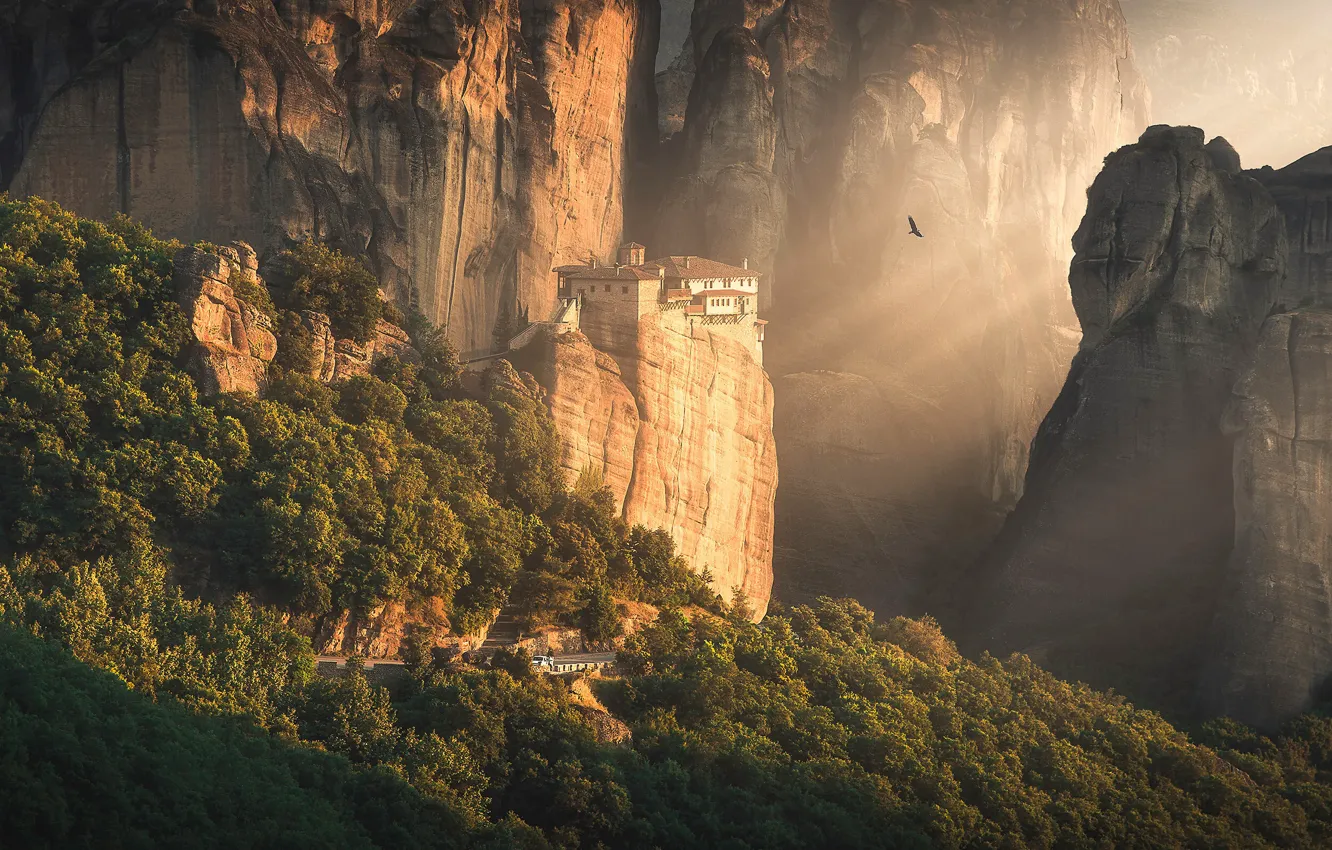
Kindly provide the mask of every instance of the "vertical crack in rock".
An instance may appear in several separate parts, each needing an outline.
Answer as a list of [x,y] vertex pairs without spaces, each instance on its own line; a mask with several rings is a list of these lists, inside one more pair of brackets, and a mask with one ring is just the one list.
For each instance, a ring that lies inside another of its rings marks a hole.
[[128,216],[130,212],[131,157],[126,128],[125,103],[125,70],[123,66],[118,69],[117,78],[116,107],[116,182],[118,211]]

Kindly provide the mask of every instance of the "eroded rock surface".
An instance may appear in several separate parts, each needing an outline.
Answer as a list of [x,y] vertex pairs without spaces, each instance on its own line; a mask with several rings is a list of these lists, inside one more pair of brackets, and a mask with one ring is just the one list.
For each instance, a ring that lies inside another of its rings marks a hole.
[[302,311],[301,320],[310,333],[313,358],[309,375],[328,384],[357,376],[369,375],[376,364],[384,358],[394,357],[409,363],[420,362],[420,355],[412,345],[407,333],[395,325],[382,319],[377,322],[374,336],[364,344],[348,339],[339,339],[334,336],[329,316],[313,311]]
[[766,612],[771,591],[777,460],[772,428],[773,389],[749,348],[702,325],[680,330],[651,316],[640,321],[637,334],[623,334],[624,345],[604,353],[595,350],[582,334],[541,335],[514,360],[539,378],[564,443],[564,465],[573,480],[588,465],[600,472],[621,503],[625,520],[667,530],[695,570],[710,570],[716,590],[729,600],[737,588],[748,597],[757,617]]
[[183,248],[175,255],[173,274],[178,299],[194,339],[187,366],[205,395],[229,392],[261,393],[267,382],[267,367],[276,355],[277,346],[270,319],[254,306],[235,297],[231,284],[233,274],[255,274],[254,265],[245,265],[243,258],[252,262],[254,253],[247,244],[227,247],[219,254],[192,247]]
[[48,197],[92,218],[127,212],[164,235],[192,239],[243,239],[265,250],[313,237],[368,256],[389,294],[445,327],[463,355],[491,350],[497,326],[525,314],[543,318],[554,304],[551,267],[611,253],[620,240],[627,174],[641,168],[655,131],[652,65],[656,42],[657,0],[516,0],[383,3],[218,0],[214,2],[77,0],[64,4],[22,0],[0,9],[0,53],[12,58],[0,68],[0,190]]
[[635,448],[642,424],[637,401],[624,383],[620,367],[610,355],[596,350],[580,332],[566,334],[539,334],[520,361],[547,390],[546,400],[560,433],[562,448],[561,463],[572,483],[586,470],[598,472],[615,497],[617,509],[622,509],[634,476]]
[[[997,582],[979,595],[976,616],[989,621],[987,649],[1026,651],[1061,675],[1110,686],[1157,708],[1190,709],[1200,667],[1210,662],[1215,648],[1210,629],[1222,599],[1235,524],[1231,441],[1219,427],[1237,382],[1249,367],[1264,321],[1281,294],[1287,253],[1285,222],[1261,183],[1239,172],[1230,146],[1217,143],[1205,146],[1201,129],[1153,127],[1136,144],[1112,155],[1090,191],[1088,211],[1077,234],[1069,284],[1085,336],[1066,383],[1035,441],[1025,494],[991,555]],[[1249,394],[1281,397],[1279,383]],[[1264,465],[1264,452],[1238,463]],[[1258,417],[1257,428],[1271,427],[1269,418]]]
[[[653,248],[737,262],[748,256],[764,274],[764,312],[771,321],[765,362],[776,381],[783,483],[779,501],[777,581],[788,599],[852,589],[882,613],[919,612],[954,590],[952,574],[979,552],[1021,490],[1028,445],[1077,348],[1079,331],[1065,283],[1070,241],[1085,208],[1084,195],[1107,153],[1136,137],[1146,125],[1147,98],[1131,57],[1126,25],[1114,0],[884,3],[871,0],[709,0],[695,4],[688,41],[658,79],[661,123],[672,159]],[[868,429],[854,436],[821,412],[831,406]],[[922,226],[924,240],[908,235],[908,214]]]
[[1268,728],[1311,708],[1332,671],[1332,417],[1332,313],[1321,307],[1274,315],[1266,322],[1252,365],[1237,386],[1225,424],[1234,437],[1235,547],[1230,559],[1223,604],[1215,626],[1219,655],[1203,687],[1203,711]]
[[1206,671],[1200,708],[1207,713],[1228,715],[1268,729],[1324,699],[1332,668],[1332,607],[1329,603],[1332,569],[1332,372],[1332,285],[1328,272],[1332,246],[1328,226],[1332,189],[1332,149],[1323,149],[1279,171],[1252,172],[1272,194],[1285,219],[1289,248],[1288,272],[1249,367],[1236,388],[1223,426],[1234,439],[1235,541],[1213,638],[1218,653]]

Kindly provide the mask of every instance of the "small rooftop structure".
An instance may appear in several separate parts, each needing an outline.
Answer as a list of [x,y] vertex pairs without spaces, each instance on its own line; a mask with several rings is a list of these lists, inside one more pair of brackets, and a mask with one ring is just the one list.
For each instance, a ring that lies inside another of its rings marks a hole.
[[639,266],[643,265],[646,251],[646,247],[636,242],[631,242],[621,247],[618,253],[620,265],[630,266]]

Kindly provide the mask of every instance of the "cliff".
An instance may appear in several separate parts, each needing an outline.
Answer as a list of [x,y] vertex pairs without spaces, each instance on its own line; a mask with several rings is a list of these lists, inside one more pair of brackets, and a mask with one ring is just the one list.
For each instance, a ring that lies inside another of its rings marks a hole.
[[623,334],[623,344],[599,352],[582,333],[540,334],[514,361],[538,379],[563,440],[563,462],[571,481],[589,467],[601,473],[615,495],[627,522],[666,529],[695,570],[710,570],[716,591],[729,601],[736,587],[746,594],[758,618],[767,610],[771,590],[777,461],[772,426],[774,396],[771,383],[749,349],[724,333],[650,316],[641,320],[636,334]]
[[416,304],[466,353],[490,351],[496,331],[529,312],[542,318],[555,303],[548,272],[553,265],[610,253],[620,240],[626,181],[644,168],[653,143],[652,63],[656,44],[657,0],[430,0],[402,3],[212,0],[131,3],[84,0],[59,5],[23,0],[0,9],[0,111],[0,190],[49,197],[88,217],[127,212],[162,234],[185,239],[245,239],[266,253],[293,240],[316,238],[369,257],[387,291],[403,305]]
[[[667,175],[653,245],[672,253],[695,253],[735,263],[748,256],[764,274],[764,309],[772,320],[766,360],[778,388],[776,424],[784,474],[777,509],[777,584],[787,599],[851,590],[882,613],[917,611],[952,593],[955,574],[983,547],[1019,494],[1031,439],[1076,350],[1079,331],[1064,282],[1071,238],[1084,208],[1084,193],[1106,155],[1146,126],[1147,98],[1131,57],[1127,28],[1114,0],[878,3],[867,0],[711,0],[695,4],[689,38],[657,79]],[[908,236],[906,215],[915,216],[926,238]]]
[[1201,709],[1270,728],[1326,698],[1326,684],[1332,673],[1332,616],[1327,601],[1332,577],[1332,374],[1332,283],[1329,279],[1328,203],[1332,198],[1332,149],[1324,149],[1279,171],[1253,172],[1271,193],[1285,220],[1289,249],[1288,274],[1262,332],[1256,354],[1236,388],[1223,425],[1235,441],[1233,461],[1235,536],[1222,602],[1212,638],[1217,650],[1203,681]]
[[[1249,413],[1254,429],[1235,449],[1220,427],[1238,381],[1256,363],[1261,373],[1241,391],[1258,407],[1266,397],[1280,398],[1282,370],[1272,347],[1286,348],[1278,319],[1263,327],[1285,284],[1287,245],[1285,221],[1264,186],[1239,170],[1239,157],[1221,138],[1207,145],[1200,129],[1153,127],[1136,144],[1112,155],[1089,193],[1088,211],[1077,234],[1069,284],[1085,337],[1062,392],[1037,434],[1024,495],[989,558],[995,581],[977,596],[976,621],[988,623],[986,647],[997,652],[1024,651],[1066,675],[1113,687],[1157,707],[1184,711],[1192,707],[1200,668],[1213,662],[1219,641],[1211,632],[1214,622],[1226,640],[1240,623],[1215,619],[1225,600],[1229,560],[1235,539],[1240,538],[1239,567],[1262,535],[1253,526],[1268,520],[1279,534],[1267,544],[1283,549],[1297,538],[1278,526],[1280,510],[1254,477],[1279,476],[1281,447],[1261,434],[1299,417]],[[1236,527],[1236,503],[1253,502]],[[1239,493],[1233,485],[1232,465],[1241,472]]]
[[1252,364],[1238,385],[1224,425],[1234,438],[1235,546],[1229,562],[1224,592],[1213,638],[1218,651],[1203,682],[1202,707],[1208,714],[1231,716],[1269,729],[1313,706],[1332,671],[1332,612],[1327,603],[1332,576],[1332,428],[1332,314],[1324,308],[1308,308],[1268,319]]

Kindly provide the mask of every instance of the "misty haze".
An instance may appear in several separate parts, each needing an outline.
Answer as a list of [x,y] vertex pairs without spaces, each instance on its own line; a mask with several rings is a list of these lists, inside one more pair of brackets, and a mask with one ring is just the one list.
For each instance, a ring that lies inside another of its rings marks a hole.
[[1332,847],[1332,7],[1309,0],[12,0],[0,4],[0,794],[0,844],[28,847],[728,848]]

